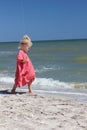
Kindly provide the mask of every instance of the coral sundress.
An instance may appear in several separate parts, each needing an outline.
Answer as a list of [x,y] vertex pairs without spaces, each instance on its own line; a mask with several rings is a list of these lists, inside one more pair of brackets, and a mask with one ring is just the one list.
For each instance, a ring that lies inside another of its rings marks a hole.
[[[35,78],[36,75],[35,74],[34,68],[32,63],[26,52],[22,51],[24,50],[19,50],[18,54],[17,55],[17,63],[15,77],[15,84],[19,87],[21,87],[25,85],[30,82],[32,82]],[[28,62],[21,62],[22,60],[26,60],[27,58]]]

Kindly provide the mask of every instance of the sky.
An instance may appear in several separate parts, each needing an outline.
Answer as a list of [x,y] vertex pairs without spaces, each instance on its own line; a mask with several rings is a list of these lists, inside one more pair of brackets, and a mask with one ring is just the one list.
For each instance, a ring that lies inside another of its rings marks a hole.
[[87,38],[87,0],[0,0],[0,42],[11,41],[19,41],[25,34],[29,35],[32,41],[39,40],[51,40],[70,39],[76,39]]

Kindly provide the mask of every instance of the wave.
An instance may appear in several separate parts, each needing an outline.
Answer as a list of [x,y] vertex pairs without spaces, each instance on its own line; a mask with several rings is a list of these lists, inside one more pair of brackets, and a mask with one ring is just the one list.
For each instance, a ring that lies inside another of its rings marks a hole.
[[10,77],[0,77],[0,83],[7,83],[5,84],[9,83],[13,83],[14,82],[14,78]]
[[5,54],[10,55],[16,54],[16,51],[0,51],[0,55],[7,55]]
[[[36,78],[34,82],[33,83],[34,88],[36,89],[49,90],[49,91],[52,90],[52,91],[56,90],[56,91],[60,89],[68,89],[68,90],[73,88],[76,89],[87,89],[87,83],[86,82],[84,83],[72,83],[64,82],[57,80],[55,80],[51,78]],[[12,84],[14,83],[14,77],[12,77],[6,76],[6,77],[1,75],[0,78],[0,84],[9,84],[7,85]]]
[[59,70],[63,69],[63,67],[52,65],[50,66],[40,66],[35,70],[38,74],[39,73],[50,71],[53,70],[51,71],[55,70]]
[[44,89],[50,89],[48,90],[52,89],[50,90],[54,89],[52,90],[59,88],[69,88],[69,85],[66,83],[62,82],[58,80],[55,80],[51,78],[36,78],[35,82],[34,83],[35,86],[39,85],[37,86]]
[[[36,78],[34,82],[33,83],[34,86],[38,86],[40,89],[40,87],[43,88],[47,89],[47,88],[49,89],[52,88],[50,89],[54,88],[52,89],[57,88],[69,88],[70,87],[67,83],[61,82],[57,80],[55,80],[51,78]],[[10,84],[14,83],[14,78],[12,77],[0,77],[0,83],[7,83],[5,84],[12,83]]]

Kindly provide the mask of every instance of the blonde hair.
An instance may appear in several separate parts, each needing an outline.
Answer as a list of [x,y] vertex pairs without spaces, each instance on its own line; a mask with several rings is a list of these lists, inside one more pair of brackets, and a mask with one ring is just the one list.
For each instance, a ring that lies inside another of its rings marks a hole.
[[31,40],[28,35],[24,35],[23,39],[20,41],[20,45],[28,45],[30,48],[32,45],[32,44]]

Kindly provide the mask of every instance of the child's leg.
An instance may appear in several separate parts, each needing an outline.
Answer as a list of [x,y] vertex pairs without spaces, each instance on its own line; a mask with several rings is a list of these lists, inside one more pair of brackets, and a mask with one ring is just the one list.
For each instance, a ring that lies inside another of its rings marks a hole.
[[11,92],[14,93],[15,93],[16,88],[17,88],[16,84],[14,84],[12,89]]
[[29,81],[28,86],[29,93],[33,93],[32,86],[32,82],[30,82]]

